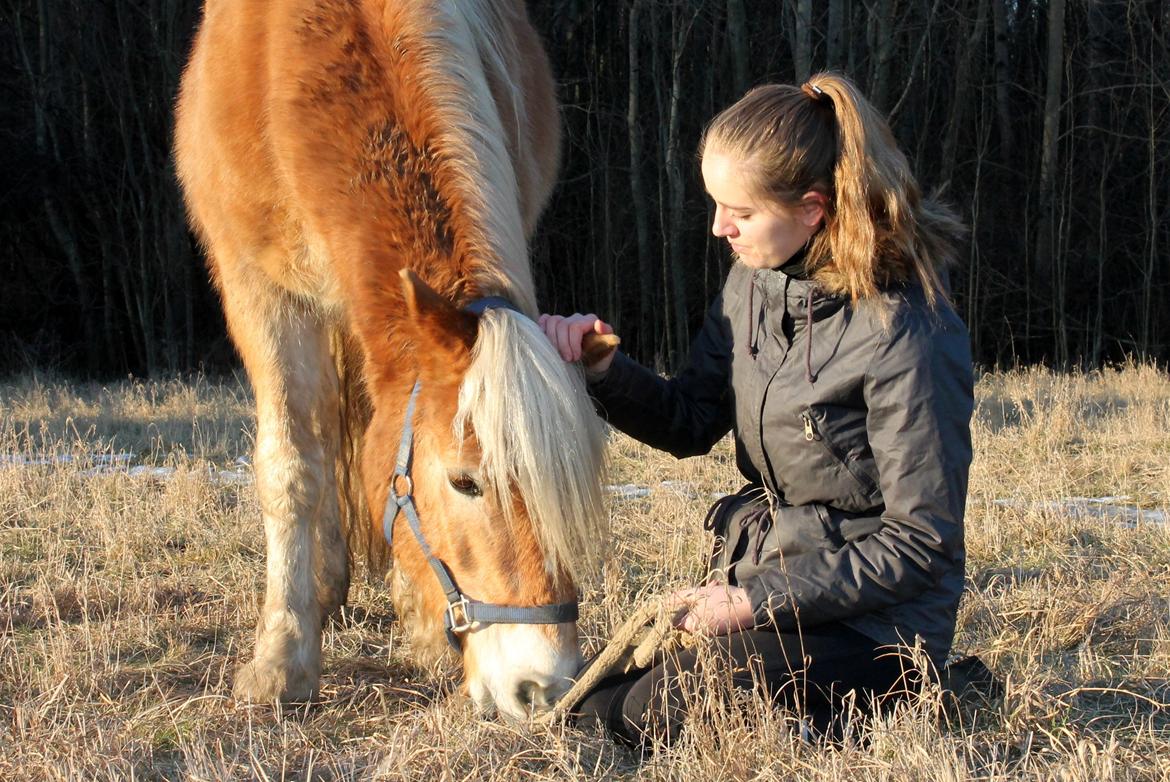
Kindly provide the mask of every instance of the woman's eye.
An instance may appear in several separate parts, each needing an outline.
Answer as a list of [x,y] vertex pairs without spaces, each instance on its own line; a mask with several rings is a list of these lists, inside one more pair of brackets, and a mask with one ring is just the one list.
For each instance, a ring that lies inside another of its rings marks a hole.
[[468,497],[478,497],[482,495],[482,490],[478,483],[471,477],[465,474],[450,476],[449,481],[452,488]]

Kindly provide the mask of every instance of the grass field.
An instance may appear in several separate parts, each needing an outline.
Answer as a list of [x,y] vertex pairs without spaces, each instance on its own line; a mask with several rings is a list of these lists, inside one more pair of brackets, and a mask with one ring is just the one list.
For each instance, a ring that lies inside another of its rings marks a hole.
[[[937,692],[868,727],[862,739],[828,750],[801,743],[791,715],[749,698],[733,705],[716,696],[720,682],[706,682],[704,715],[672,749],[641,758],[591,732],[481,721],[458,692],[456,669],[422,670],[412,666],[408,638],[396,627],[385,587],[356,578],[346,618],[327,629],[321,703],[284,711],[236,704],[230,697],[233,669],[248,657],[263,581],[263,542],[255,493],[239,460],[250,455],[254,427],[247,387],[231,378],[86,386],[24,378],[0,384],[0,780],[28,779],[556,779],[1170,780],[1170,525],[1163,520],[1170,504],[1170,376],[1145,366],[1067,376],[1036,370],[982,376],[974,433],[976,455],[967,514],[968,582],[956,647],[980,654],[1007,686],[1001,703],[937,718]],[[707,541],[699,524],[711,493],[739,486],[728,443],[707,457],[679,462],[615,435],[608,483],[651,487],[649,497],[613,500],[614,547],[606,571],[584,591],[581,630],[591,651],[641,599],[698,580]],[[1106,504],[1069,500],[1106,497]]]

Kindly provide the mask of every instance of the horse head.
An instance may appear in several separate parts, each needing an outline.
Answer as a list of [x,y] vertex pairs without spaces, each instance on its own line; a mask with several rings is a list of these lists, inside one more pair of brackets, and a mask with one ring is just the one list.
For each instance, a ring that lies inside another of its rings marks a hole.
[[478,315],[455,306],[409,272],[403,273],[409,370],[386,399],[374,393],[375,413],[365,440],[363,470],[374,523],[393,544],[392,594],[401,614],[412,625],[417,644],[438,652],[448,640],[462,655],[468,692],[481,707],[518,718],[551,705],[569,685],[581,662],[575,622],[578,583],[595,565],[605,525],[599,482],[604,440],[603,430],[588,401],[579,372],[564,364],[532,321],[510,310],[492,309]]

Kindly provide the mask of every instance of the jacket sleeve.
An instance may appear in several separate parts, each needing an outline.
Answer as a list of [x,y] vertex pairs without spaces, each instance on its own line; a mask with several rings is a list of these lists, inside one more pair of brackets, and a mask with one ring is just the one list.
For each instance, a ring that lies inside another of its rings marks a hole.
[[613,426],[640,441],[680,458],[704,454],[732,427],[733,403],[730,384],[731,340],[724,313],[722,292],[708,310],[701,330],[692,342],[687,363],[681,373],[668,381],[619,352],[605,375],[590,385],[599,414]]
[[[969,423],[973,407],[973,377],[967,333],[958,317],[949,311],[909,317],[881,338],[864,379],[867,430],[885,506],[879,518],[849,520],[851,528],[873,530],[835,547],[819,548],[784,558],[774,551],[757,565],[747,560],[736,564],[730,577],[748,592],[758,622],[774,621],[783,629],[854,617],[904,602],[932,588],[964,558],[963,524],[969,467],[972,455]],[[832,527],[832,508],[820,507]],[[779,509],[775,524],[784,525],[784,509]]]

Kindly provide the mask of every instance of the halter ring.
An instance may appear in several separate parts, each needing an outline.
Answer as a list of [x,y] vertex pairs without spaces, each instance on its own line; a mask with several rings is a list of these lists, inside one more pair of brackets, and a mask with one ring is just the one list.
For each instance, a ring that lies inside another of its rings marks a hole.
[[[404,506],[412,497],[414,490],[413,480],[411,476],[401,473],[395,473],[392,477],[389,488],[390,493],[399,507]],[[398,479],[405,481],[405,491],[400,493]]]

